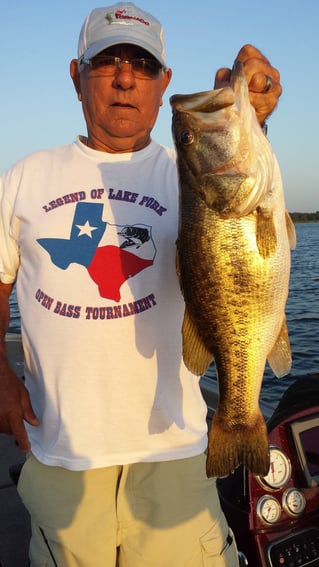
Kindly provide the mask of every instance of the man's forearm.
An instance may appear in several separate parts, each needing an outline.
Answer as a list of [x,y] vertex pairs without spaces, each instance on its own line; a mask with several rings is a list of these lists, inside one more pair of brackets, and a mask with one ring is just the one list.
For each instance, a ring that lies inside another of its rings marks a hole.
[[10,319],[10,312],[9,299],[13,286],[10,284],[4,284],[0,281],[0,357],[1,357],[0,361],[6,360],[5,337],[9,327]]

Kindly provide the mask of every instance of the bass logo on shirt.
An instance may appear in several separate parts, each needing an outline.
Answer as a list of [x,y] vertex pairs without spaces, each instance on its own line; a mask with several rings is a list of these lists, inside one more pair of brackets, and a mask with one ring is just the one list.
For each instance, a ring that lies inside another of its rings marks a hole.
[[111,224],[102,220],[103,210],[103,204],[79,202],[76,206],[69,239],[57,238],[39,238],[38,243],[49,253],[52,263],[63,270],[67,269],[72,262],[85,266],[92,280],[97,284],[101,297],[113,300],[117,302],[121,300],[120,289],[122,284],[153,264],[156,252],[155,246],[152,238],[150,226],[142,224],[127,225],[123,226]]

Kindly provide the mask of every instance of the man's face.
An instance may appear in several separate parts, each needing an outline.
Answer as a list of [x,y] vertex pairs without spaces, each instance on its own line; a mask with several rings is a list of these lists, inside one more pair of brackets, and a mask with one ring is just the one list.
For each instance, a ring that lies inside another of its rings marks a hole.
[[87,125],[89,145],[95,149],[114,153],[136,151],[148,145],[151,131],[155,123],[163,95],[169,83],[171,76],[171,69],[161,69],[151,75],[146,73],[144,76],[129,64],[123,63],[116,67],[103,65],[103,55],[115,56],[125,61],[138,58],[155,59],[146,51],[133,45],[121,44],[107,49],[93,59],[91,65],[84,65],[83,69],[79,72],[76,59],[71,62],[71,75],[79,97],[82,102],[84,115]]

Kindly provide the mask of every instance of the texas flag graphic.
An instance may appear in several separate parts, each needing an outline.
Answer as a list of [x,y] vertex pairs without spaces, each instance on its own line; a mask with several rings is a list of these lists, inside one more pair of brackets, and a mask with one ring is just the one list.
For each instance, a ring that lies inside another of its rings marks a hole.
[[103,210],[103,204],[79,202],[76,206],[69,239],[55,238],[39,238],[38,243],[49,253],[52,263],[62,269],[67,269],[72,262],[85,266],[89,275],[97,285],[101,297],[113,300],[117,302],[121,300],[120,289],[123,283],[127,280],[153,264],[156,252],[155,246],[151,234],[151,227],[143,224],[125,225],[116,225],[108,223],[102,220]]

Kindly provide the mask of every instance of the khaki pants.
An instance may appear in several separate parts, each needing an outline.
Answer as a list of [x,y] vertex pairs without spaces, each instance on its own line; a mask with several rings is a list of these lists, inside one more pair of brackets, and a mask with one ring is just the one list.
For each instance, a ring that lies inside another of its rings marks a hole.
[[31,515],[32,525],[32,536],[30,548],[31,567],[238,567],[236,547],[221,510],[214,479],[207,479],[205,471],[205,456],[160,463],[141,463],[75,472],[61,468],[43,465],[30,455],[22,470],[18,487],[20,495]]

